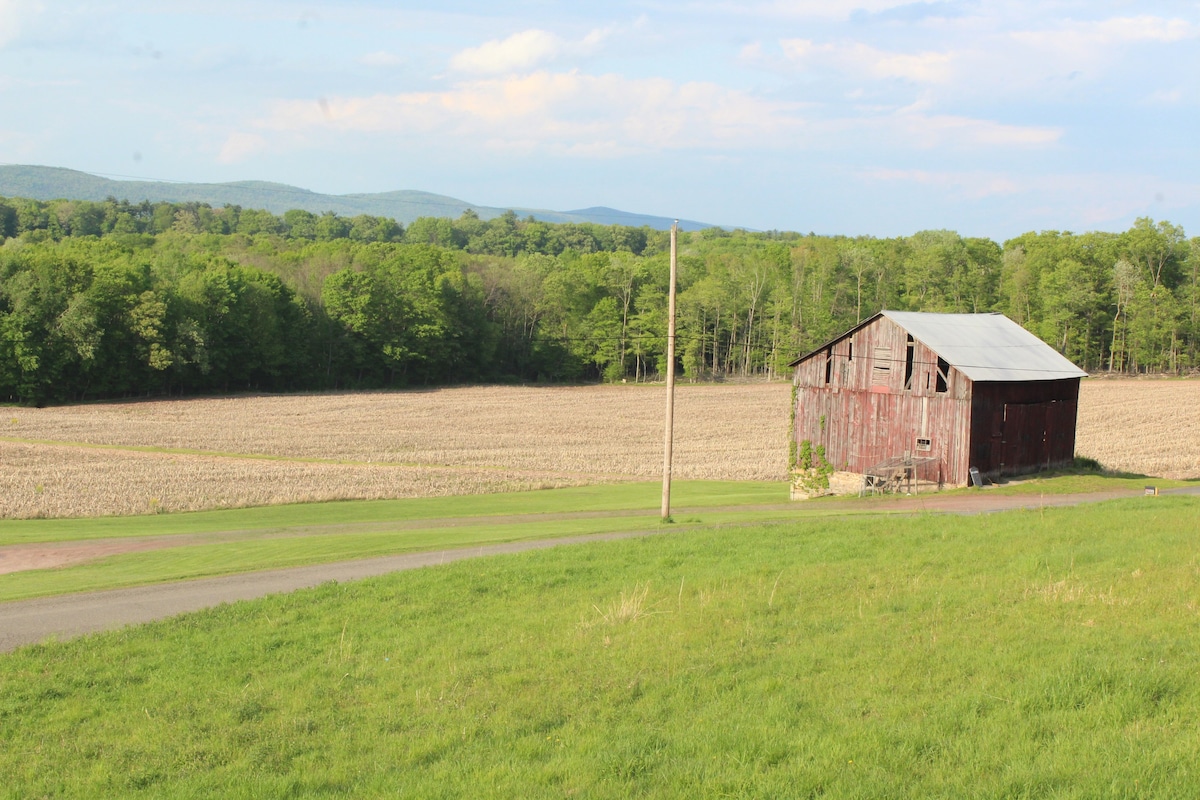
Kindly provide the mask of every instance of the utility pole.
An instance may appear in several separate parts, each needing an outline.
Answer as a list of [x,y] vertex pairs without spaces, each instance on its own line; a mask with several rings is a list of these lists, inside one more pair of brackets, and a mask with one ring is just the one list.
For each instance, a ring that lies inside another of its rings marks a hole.
[[670,499],[672,464],[674,387],[675,383],[675,345],[677,249],[678,220],[675,220],[670,232],[670,270],[668,303],[667,362],[666,384],[667,388],[664,445],[664,457],[661,518],[665,522],[670,520]]

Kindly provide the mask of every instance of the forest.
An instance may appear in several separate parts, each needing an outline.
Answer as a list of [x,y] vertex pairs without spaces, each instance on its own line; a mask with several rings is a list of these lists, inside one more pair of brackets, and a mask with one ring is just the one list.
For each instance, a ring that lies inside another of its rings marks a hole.
[[[469,212],[457,219],[421,218],[405,227],[391,219],[291,211],[278,216],[265,211],[200,204],[57,201],[0,197],[0,401],[33,404],[151,395],[394,387],[506,381],[654,380],[664,368],[669,234],[648,228],[546,223],[509,213],[486,222]],[[685,380],[786,376],[789,362],[881,309],[1005,313],[1089,371],[1180,374],[1200,369],[1200,237],[1188,239],[1180,226],[1144,218],[1122,233],[1031,232],[1002,243],[934,229],[895,239],[719,229],[680,234],[677,354]]]

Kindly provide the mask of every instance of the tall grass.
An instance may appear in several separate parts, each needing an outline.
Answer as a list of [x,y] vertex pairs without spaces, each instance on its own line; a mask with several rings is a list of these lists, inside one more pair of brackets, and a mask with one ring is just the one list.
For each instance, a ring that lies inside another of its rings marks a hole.
[[1190,797],[1200,795],[1200,682],[1200,502],[1161,496],[1088,507],[957,518],[876,518],[685,533],[469,562],[228,606],[154,625],[0,655],[0,796],[15,797],[886,797]]

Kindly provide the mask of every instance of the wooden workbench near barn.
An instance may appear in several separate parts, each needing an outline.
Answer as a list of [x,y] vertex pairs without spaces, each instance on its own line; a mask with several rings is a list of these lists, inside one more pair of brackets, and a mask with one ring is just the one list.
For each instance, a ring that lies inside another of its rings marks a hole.
[[973,466],[986,478],[1025,473],[1073,461],[1079,382],[1086,374],[1045,343],[1002,314],[947,314],[883,311],[792,363],[795,370],[794,436],[798,449],[807,441],[810,448],[823,447],[826,461],[836,470],[870,476],[893,476],[906,469],[910,481],[966,486]]

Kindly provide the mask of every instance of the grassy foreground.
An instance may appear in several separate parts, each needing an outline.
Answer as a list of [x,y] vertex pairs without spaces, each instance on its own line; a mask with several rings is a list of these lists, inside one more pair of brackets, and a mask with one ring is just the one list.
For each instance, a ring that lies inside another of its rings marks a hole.
[[1200,500],[1160,496],[1075,508],[972,517],[875,517],[672,534],[472,561],[233,605],[124,631],[0,655],[0,796],[7,797],[947,797],[1184,797],[1200,795],[1200,636]]
[[[1121,473],[1078,471],[1055,471],[1016,478],[1008,483],[988,490],[1005,495],[1036,494],[1061,494],[1086,493],[1123,490],[1141,490],[1148,486],[1154,486],[1161,490],[1197,485],[1195,480],[1176,480]],[[967,489],[961,491],[974,491]]]
[[[376,501],[354,501],[257,507],[149,516],[0,520],[0,545],[84,543],[101,539],[178,538],[146,550],[118,553],[71,566],[0,574],[0,602],[51,595],[100,590],[413,552],[473,547],[504,542],[599,534],[664,530],[659,520],[660,482],[641,482],[498,494]],[[787,484],[774,482],[679,481],[673,489],[676,528],[762,521],[801,520],[837,515],[911,513],[896,507],[897,496],[863,498],[847,506],[843,499],[825,498],[807,503],[787,503]],[[1059,474],[987,490],[999,494],[1046,495],[1140,489],[1148,478],[1104,475]],[[1157,481],[1164,488],[1187,483]],[[978,490],[960,489],[945,494],[971,493]]]
[[[75,541],[116,537],[155,536],[210,533],[216,531],[245,531],[340,525],[356,525],[519,514],[545,514],[644,509],[658,510],[662,488],[660,482],[636,482],[506,493],[384,500],[366,500],[278,505],[153,515],[0,520],[0,545],[34,542]],[[676,481],[673,485],[673,503],[678,508],[788,503],[788,484],[781,482],[719,481]]]
[[[0,545],[85,542],[106,538],[187,537],[166,548],[121,553],[67,567],[0,574],[0,602],[43,596],[123,587],[412,552],[462,548],[514,541],[662,529],[659,517],[660,483],[633,483],[489,495],[378,501],[357,501],[236,509],[151,516],[0,521]],[[788,506],[786,483],[689,481],[676,486],[677,520],[683,527],[796,516],[823,516],[832,512],[818,506],[756,512],[753,506]]]

